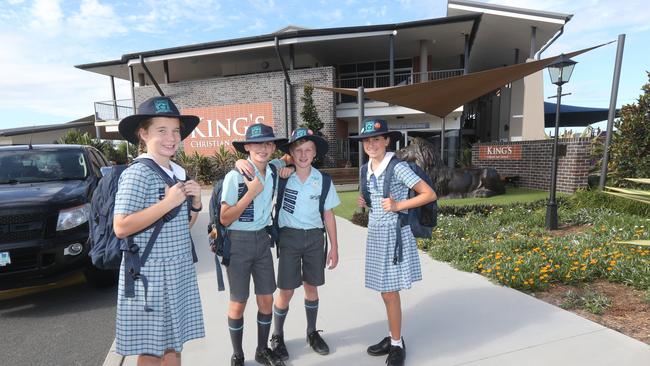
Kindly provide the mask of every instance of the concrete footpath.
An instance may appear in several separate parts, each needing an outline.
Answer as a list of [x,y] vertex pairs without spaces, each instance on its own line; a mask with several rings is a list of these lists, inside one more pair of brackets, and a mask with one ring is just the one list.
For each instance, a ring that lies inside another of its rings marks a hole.
[[[407,365],[527,365],[607,365],[650,366],[650,347],[646,344],[517,291],[493,284],[480,275],[458,271],[421,253],[423,281],[416,283],[412,289],[402,292],[403,331],[407,347]],[[326,356],[316,355],[305,342],[306,323],[302,290],[296,290],[285,325],[285,339],[290,356],[287,365],[384,365],[385,357],[371,357],[366,354],[366,347],[387,335],[385,310],[379,294],[364,288],[364,260],[366,229],[354,225],[345,219],[337,218],[340,262],[336,269],[326,273],[326,283],[320,290],[320,306],[317,328],[323,330],[322,336],[329,343],[332,353]],[[183,365],[200,366],[229,365],[231,347],[226,320],[228,292],[218,292],[213,257],[207,245],[206,228],[208,218],[207,209],[200,214],[199,220],[192,230],[199,258],[197,270],[205,321],[206,338],[186,343],[182,356]],[[254,354],[256,343],[256,300],[250,298],[245,314],[244,345],[246,365],[256,365]],[[107,356],[105,366],[136,365],[136,357],[122,358],[111,351]],[[209,197],[203,196],[203,204],[206,209]]]

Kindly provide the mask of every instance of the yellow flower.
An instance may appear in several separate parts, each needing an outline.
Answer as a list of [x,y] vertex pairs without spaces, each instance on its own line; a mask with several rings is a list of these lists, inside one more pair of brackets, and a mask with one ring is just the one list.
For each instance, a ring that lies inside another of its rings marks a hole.
[[611,271],[614,269],[611,267],[607,267],[607,271]]
[[515,267],[514,270],[516,272],[518,272],[520,269],[517,267]]

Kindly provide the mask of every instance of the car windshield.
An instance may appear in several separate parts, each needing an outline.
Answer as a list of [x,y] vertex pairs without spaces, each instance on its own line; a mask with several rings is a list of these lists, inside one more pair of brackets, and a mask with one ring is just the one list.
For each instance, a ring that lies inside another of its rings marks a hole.
[[88,174],[88,170],[86,160],[84,154],[79,150],[0,150],[0,184],[30,183],[35,182],[66,180],[78,180],[85,179]]

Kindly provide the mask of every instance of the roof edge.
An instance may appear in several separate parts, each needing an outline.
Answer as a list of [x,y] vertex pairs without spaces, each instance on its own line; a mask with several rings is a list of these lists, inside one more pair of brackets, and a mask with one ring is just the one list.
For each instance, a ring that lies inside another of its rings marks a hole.
[[272,33],[263,35],[217,41],[148,51],[125,54],[118,60],[105,61],[101,62],[75,65],[77,69],[88,70],[99,67],[114,66],[125,64],[130,60],[139,58],[141,56],[145,57],[159,56],[231,46],[236,46],[260,42],[273,41],[275,38],[282,39],[345,34],[362,33],[374,31],[391,30],[396,30],[416,27],[447,24],[471,21],[476,22],[480,20],[481,14],[471,14],[428,19],[408,22],[387,24],[356,26],[333,28],[309,29],[291,31],[280,33]]
[[573,14],[569,14],[545,11],[534,10],[530,9],[487,3],[468,0],[448,0],[448,9],[450,4],[481,8],[499,11],[503,11],[525,15],[529,15],[549,18],[563,20],[567,23],[573,16]]

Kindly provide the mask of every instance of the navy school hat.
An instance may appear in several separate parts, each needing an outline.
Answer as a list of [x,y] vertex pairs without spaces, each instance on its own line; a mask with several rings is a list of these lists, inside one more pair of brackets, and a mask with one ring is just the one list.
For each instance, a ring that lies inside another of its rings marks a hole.
[[119,122],[119,133],[129,142],[137,145],[139,142],[137,131],[141,121],[155,117],[168,117],[177,118],[182,122],[180,128],[181,140],[185,139],[196,127],[200,121],[199,117],[190,115],[181,115],[178,109],[168,96],[157,96],[148,99],[141,103],[137,110],[136,114],[126,117]]
[[285,144],[279,146],[279,149],[288,154],[290,154],[290,145],[299,140],[306,140],[313,141],[316,147],[316,153],[317,157],[322,157],[327,154],[328,148],[328,142],[322,137],[314,133],[311,129],[305,128],[299,128],[294,130],[289,141]]
[[386,135],[386,136],[390,137],[391,141],[395,141],[401,138],[402,134],[398,131],[390,131],[388,128],[388,124],[385,120],[377,119],[370,120],[366,120],[359,134],[355,136],[349,136],[349,139],[354,140],[360,140],[376,136]]
[[288,139],[284,138],[275,137],[272,127],[266,125],[261,123],[257,123],[248,127],[246,131],[245,140],[239,141],[233,141],[232,143],[236,150],[245,154],[248,154],[243,145],[250,144],[268,142],[274,142],[278,145],[286,143]]

